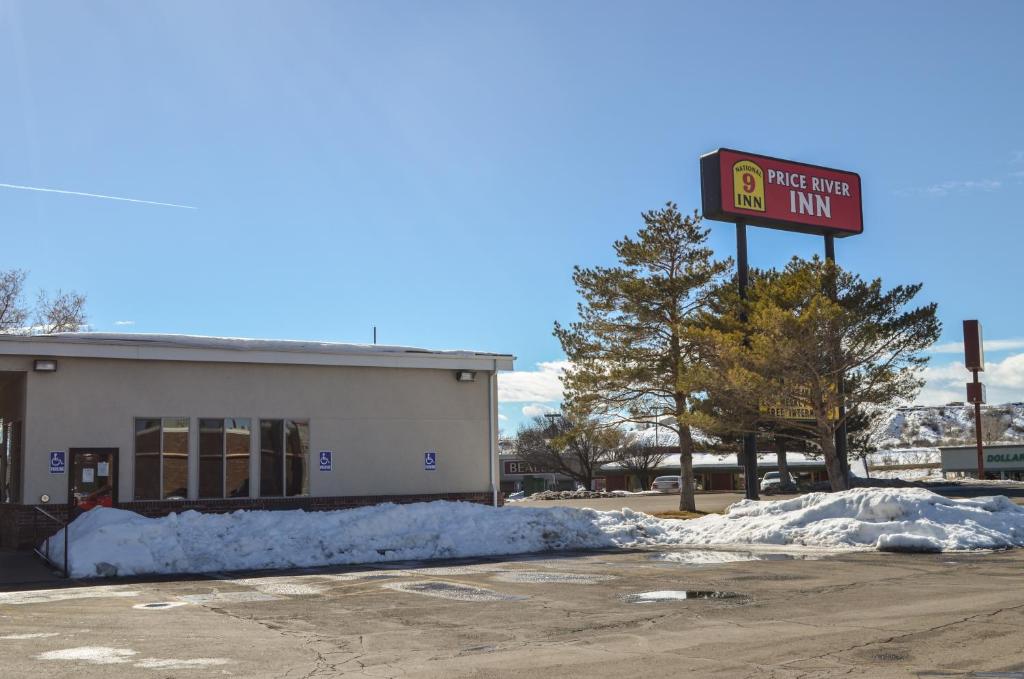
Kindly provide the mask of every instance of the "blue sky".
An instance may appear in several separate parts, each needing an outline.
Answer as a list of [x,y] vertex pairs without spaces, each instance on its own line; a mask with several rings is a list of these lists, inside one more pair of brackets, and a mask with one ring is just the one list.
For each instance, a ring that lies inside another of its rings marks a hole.
[[[21,2],[0,3],[0,150],[0,182],[185,205],[189,209],[0,187],[4,242],[0,266],[30,269],[32,286],[86,291],[92,329],[368,341],[375,323],[382,342],[444,348],[462,347],[515,353],[520,374],[503,380],[503,426],[512,430],[526,412],[549,407],[561,352],[550,328],[575,316],[571,266],[609,264],[612,240],[639,228],[639,213],[673,199],[685,210],[699,207],[698,156],[722,145],[857,171],[863,176],[865,234],[837,243],[841,264],[890,283],[924,281],[923,301],[937,300],[945,331],[922,401],[958,399],[967,374],[956,365],[961,318],[981,318],[989,340],[989,399],[1024,400],[1024,316],[1018,312],[1024,221],[1024,88],[1019,47],[1024,5],[1017,2],[700,3],[668,2]],[[751,265],[770,266],[822,250],[818,238],[752,228]],[[712,246],[724,258],[735,248],[732,225],[712,224]]]

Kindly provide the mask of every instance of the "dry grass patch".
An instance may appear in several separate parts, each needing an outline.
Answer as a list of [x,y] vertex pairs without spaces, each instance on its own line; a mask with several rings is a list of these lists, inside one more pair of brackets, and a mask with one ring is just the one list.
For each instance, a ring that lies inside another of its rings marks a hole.
[[708,514],[708,512],[693,512],[678,510],[668,511],[650,512],[651,515],[660,519],[676,519],[683,520],[699,518]]

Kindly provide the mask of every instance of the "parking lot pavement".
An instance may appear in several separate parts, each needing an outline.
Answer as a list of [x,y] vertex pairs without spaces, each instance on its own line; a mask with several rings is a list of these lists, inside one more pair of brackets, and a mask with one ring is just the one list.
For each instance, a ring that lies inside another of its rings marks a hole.
[[[426,563],[138,582],[134,581],[0,594],[0,665],[2,677],[417,677],[832,677],[923,677],[1018,676],[1023,669],[1024,589],[1020,585],[1024,552],[918,555],[859,552],[805,559],[772,552],[743,553],[681,550],[599,552]],[[718,593],[710,598],[692,598],[699,592]]]

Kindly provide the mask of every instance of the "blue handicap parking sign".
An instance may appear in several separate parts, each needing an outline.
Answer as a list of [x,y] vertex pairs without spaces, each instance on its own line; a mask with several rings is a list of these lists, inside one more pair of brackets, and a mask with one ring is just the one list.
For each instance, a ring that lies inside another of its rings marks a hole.
[[332,451],[320,451],[319,466],[320,471],[332,471]]
[[427,471],[432,471],[436,470],[437,460],[437,454],[435,450],[431,450],[424,453],[424,469]]
[[49,472],[53,474],[61,474],[65,473],[66,455],[64,451],[55,451],[50,452],[49,465]]

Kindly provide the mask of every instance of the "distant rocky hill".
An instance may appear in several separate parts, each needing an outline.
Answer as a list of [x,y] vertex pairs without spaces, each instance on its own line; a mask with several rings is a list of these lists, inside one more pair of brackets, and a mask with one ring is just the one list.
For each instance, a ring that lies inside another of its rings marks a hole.
[[[943,406],[916,406],[899,408],[892,413],[879,442],[881,449],[944,445],[969,444],[974,442],[974,410],[972,405],[952,404]],[[986,443],[1004,443],[1024,441],[1024,403],[982,406],[982,424],[983,438]]]

